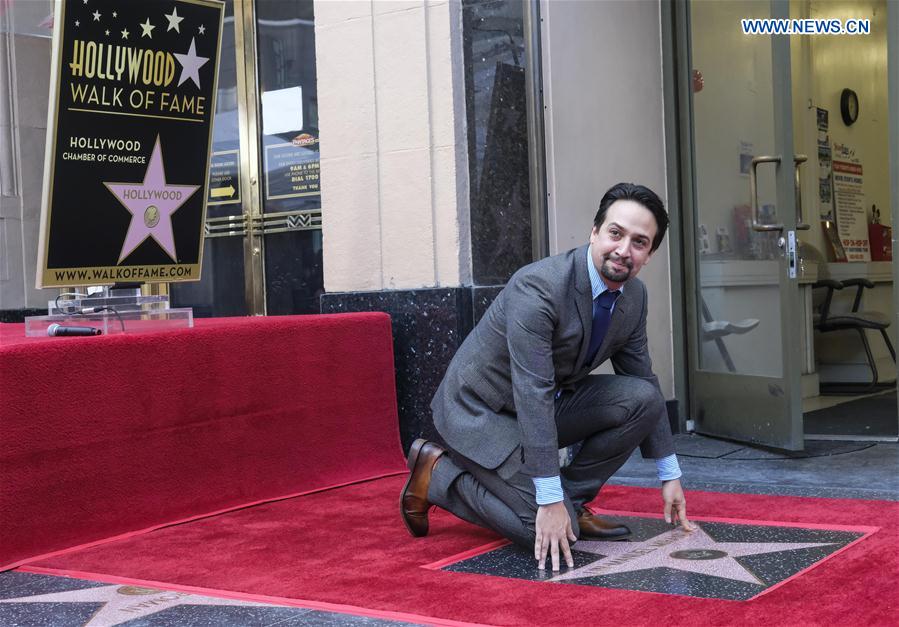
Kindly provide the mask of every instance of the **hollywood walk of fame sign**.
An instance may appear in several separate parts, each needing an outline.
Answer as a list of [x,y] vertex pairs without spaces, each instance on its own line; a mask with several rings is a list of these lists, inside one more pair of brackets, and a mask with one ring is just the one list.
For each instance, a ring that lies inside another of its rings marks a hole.
[[224,8],[220,0],[62,0],[56,4],[55,26],[37,282],[38,287],[110,284],[117,282],[159,282],[199,280],[201,264],[212,129]]
[[748,600],[803,572],[873,532],[872,528],[837,529],[833,528],[737,524],[721,522],[701,522],[698,530],[691,533],[670,526],[657,518],[615,518],[626,523],[634,533],[630,542],[578,541],[571,547],[576,565],[557,572],[537,570],[532,554],[514,546],[506,546],[441,567],[448,571],[486,574],[559,583],[647,591],[707,598]]

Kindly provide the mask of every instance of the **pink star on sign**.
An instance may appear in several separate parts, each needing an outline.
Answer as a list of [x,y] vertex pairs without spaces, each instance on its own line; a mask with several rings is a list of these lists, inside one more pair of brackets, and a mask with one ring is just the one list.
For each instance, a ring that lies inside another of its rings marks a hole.
[[149,237],[153,238],[173,260],[177,261],[171,217],[193,194],[201,186],[195,185],[171,185],[166,182],[160,140],[158,134],[142,184],[104,182],[105,186],[132,215],[128,230],[122,248],[118,263],[124,259]]

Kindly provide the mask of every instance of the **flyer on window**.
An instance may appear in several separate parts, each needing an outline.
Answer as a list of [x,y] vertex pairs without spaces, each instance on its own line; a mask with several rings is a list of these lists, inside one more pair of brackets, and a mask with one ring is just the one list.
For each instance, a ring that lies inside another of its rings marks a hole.
[[839,236],[845,252],[847,261],[871,261],[863,179],[863,167],[860,159],[852,148],[844,144],[835,143],[833,149],[833,160],[832,164],[837,225]]
[[829,135],[829,115],[828,110],[816,107],[817,135],[818,177],[819,208],[820,220],[825,221],[833,221],[832,164],[832,153]]

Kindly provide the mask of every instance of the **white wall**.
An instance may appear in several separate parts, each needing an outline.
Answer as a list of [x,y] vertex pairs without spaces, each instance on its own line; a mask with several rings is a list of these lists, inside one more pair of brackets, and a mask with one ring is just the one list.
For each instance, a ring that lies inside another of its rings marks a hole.
[[[583,2],[544,0],[541,5],[543,46],[544,84],[550,244],[552,254],[586,243],[602,194],[616,182],[627,181],[646,185],[665,199],[666,188],[660,7],[658,2]],[[650,308],[648,320],[649,350],[665,396],[673,396],[673,358],[669,253],[666,241],[639,275],[649,289]]]
[[[856,150],[864,169],[864,187],[867,210],[875,203],[881,211],[881,222],[891,224],[888,140],[887,56],[887,9],[885,0],[815,0],[809,3],[810,18],[837,17],[844,20],[851,18],[866,18],[871,20],[871,35],[861,36],[815,37],[809,39],[810,53],[806,70],[810,78],[809,94],[794,92],[794,104],[801,108],[810,99],[815,105],[829,110],[831,142],[848,144]],[[854,89],[859,99],[859,118],[852,126],[846,127],[840,115],[840,96],[844,88]],[[810,156],[815,154],[814,137],[806,139],[802,147]],[[823,243],[823,237],[818,229],[813,229],[818,241]]]
[[329,292],[455,286],[470,282],[467,155],[461,40],[461,3],[457,1],[317,0],[315,5],[317,70],[320,125],[325,290]]

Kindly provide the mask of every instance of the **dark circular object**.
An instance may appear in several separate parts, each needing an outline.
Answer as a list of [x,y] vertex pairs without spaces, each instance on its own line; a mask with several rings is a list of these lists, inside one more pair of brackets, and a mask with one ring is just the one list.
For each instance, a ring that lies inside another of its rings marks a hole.
[[841,93],[840,104],[841,115],[845,125],[850,126],[857,120],[859,113],[859,103],[857,93],[849,88],[844,88]]

